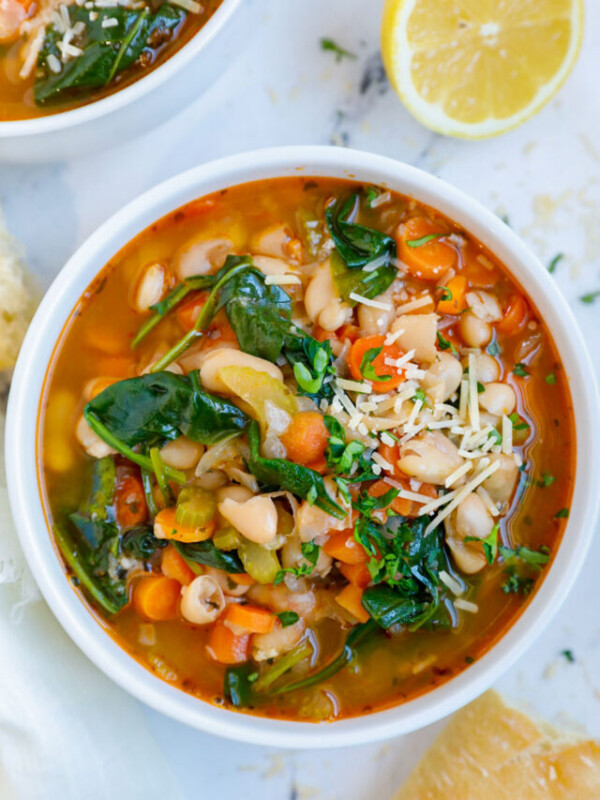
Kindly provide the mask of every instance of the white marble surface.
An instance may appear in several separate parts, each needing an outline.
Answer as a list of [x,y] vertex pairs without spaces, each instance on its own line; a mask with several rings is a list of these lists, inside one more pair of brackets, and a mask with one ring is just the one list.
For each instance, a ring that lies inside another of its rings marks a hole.
[[[599,322],[600,303],[585,305],[578,297],[600,287],[600,108],[598,100],[600,5],[588,2],[585,43],[577,67],[559,96],[530,122],[498,139],[476,143],[447,139],[429,132],[410,117],[382,78],[378,64],[378,28],[382,0],[302,0],[247,0],[253,6],[255,25],[245,49],[209,93],[163,127],[111,151],[60,164],[31,168],[0,167],[0,198],[10,227],[26,246],[29,263],[47,285],[71,253],[103,221],[126,202],[159,181],[200,162],[245,149],[282,144],[344,144],[385,154],[421,167],[461,187],[498,214],[508,213],[510,222],[546,263],[559,251],[566,255],[553,276],[573,307],[590,345],[596,371],[600,373]],[[187,797],[214,800],[278,798],[332,799],[387,798],[432,737],[436,726],[401,740],[350,750],[288,753],[225,742],[193,731],[146,709],[148,723],[166,753]],[[580,581],[547,632],[499,684],[510,696],[555,719],[569,718],[600,736],[600,620],[597,614],[597,571],[600,564],[600,541],[595,542]],[[318,47],[320,37],[329,36],[359,56],[339,63]],[[570,648],[576,657],[573,665],[559,654]],[[373,79],[365,89],[365,75]]]

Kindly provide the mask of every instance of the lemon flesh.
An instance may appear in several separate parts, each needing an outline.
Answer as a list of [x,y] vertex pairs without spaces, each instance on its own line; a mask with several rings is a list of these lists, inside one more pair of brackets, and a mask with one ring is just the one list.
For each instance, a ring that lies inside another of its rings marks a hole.
[[427,127],[444,134],[472,138],[494,136],[516,126],[537,112],[558,90],[574,65],[580,47],[583,25],[583,0],[386,0],[382,31],[382,54],[389,77],[408,110]]

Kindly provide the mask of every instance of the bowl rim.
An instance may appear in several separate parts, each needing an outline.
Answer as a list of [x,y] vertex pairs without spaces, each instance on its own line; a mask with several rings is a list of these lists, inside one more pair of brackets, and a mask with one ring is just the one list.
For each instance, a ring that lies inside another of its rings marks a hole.
[[[27,334],[15,371],[9,399],[6,429],[6,456],[9,497],[25,557],[45,598],[60,623],[86,655],[115,682],[152,708],[200,730],[244,742],[279,747],[308,748],[356,745],[407,733],[436,721],[470,701],[487,688],[520,657],[549,622],[568,593],[582,565],[592,537],[600,502],[593,480],[600,467],[600,429],[597,417],[598,391],[589,356],[572,313],[550,275],[517,235],[490,211],[455,187],[414,167],[380,155],[336,147],[296,146],[253,151],[210,162],[178,175],[154,187],[117,212],[88,238],[60,271],[42,301]],[[96,621],[66,579],[44,520],[38,487],[35,449],[40,395],[49,360],[59,333],[78,298],[97,272],[121,247],[155,220],[191,200],[222,188],[255,180],[293,175],[342,177],[386,185],[439,209],[479,238],[502,260],[533,300],[551,330],[570,384],[576,431],[576,472],[571,511],[559,550],[538,591],[505,634],[482,658],[442,685],[406,703],[367,715],[321,724],[263,718],[219,708],[176,689],[147,670],[116,643]]]
[[221,4],[202,28],[187,42],[165,61],[154,69],[131,84],[105,97],[78,107],[45,116],[19,120],[0,121],[0,140],[21,137],[28,137],[52,133],[79,126],[112,113],[147,95],[181,70],[218,35],[219,31],[224,27],[244,0],[222,0]]

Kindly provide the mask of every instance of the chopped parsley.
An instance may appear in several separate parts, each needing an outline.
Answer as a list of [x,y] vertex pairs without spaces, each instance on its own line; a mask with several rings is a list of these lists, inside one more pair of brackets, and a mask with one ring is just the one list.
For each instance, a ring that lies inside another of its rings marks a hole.
[[283,582],[286,573],[292,574],[296,577],[304,577],[311,574],[318,560],[320,552],[320,546],[312,541],[301,543],[301,551],[304,558],[307,563],[303,563],[296,567],[285,568],[278,571],[273,583],[277,585]]
[[381,383],[391,380],[392,375],[385,375],[381,376],[376,374],[373,362],[381,353],[384,347],[380,347],[372,348],[366,351],[361,361],[360,367],[360,371],[363,377],[367,380]]
[[[367,449],[362,442],[355,440],[347,442],[344,427],[333,417],[329,415],[324,415],[324,422],[330,435],[326,452],[327,468],[337,476],[347,476],[347,481],[356,482],[375,479],[377,477],[372,470],[372,463],[364,456]],[[337,478],[338,484],[344,497],[344,492],[349,495],[346,483]]]
[[412,402],[415,403],[419,400],[424,406],[429,404],[424,390],[419,387],[411,398]]
[[548,265],[548,272],[552,274],[555,270],[559,262],[565,258],[564,253],[557,253],[551,260]]
[[449,301],[453,299],[453,294],[451,290],[447,287],[443,286],[438,288],[442,289],[442,293],[440,297],[440,301]]
[[407,240],[406,243],[409,247],[413,248],[420,247],[425,245],[433,240],[446,235],[445,233],[431,233],[417,239]]
[[381,188],[371,185],[366,187],[362,187],[365,195],[365,203],[368,208],[372,208],[374,202],[382,193]]
[[530,375],[530,373],[526,365],[520,362],[514,366],[512,371],[516,376],[521,377],[526,377]]
[[569,509],[565,507],[561,509],[554,515],[556,519],[567,518],[569,517]]
[[327,38],[320,38],[320,46],[323,51],[331,52],[335,54],[335,58],[336,62],[339,62],[346,58],[354,60],[358,57],[353,53],[339,46],[333,39]]
[[545,382],[549,385],[555,385],[556,383],[556,376],[554,372],[550,372],[545,378]]
[[514,412],[507,416],[511,422],[513,426],[513,431],[518,431],[522,430],[529,429],[529,425],[526,421],[522,420],[517,412]]
[[553,484],[556,479],[553,475],[548,472],[543,472],[541,479],[537,485],[544,487],[548,487]]
[[501,586],[502,591],[506,594],[520,594],[527,595],[532,591],[535,581],[531,578],[526,578],[519,576],[515,573],[509,572],[505,581]]
[[438,345],[442,351],[450,350],[453,355],[457,355],[457,352],[452,342],[445,338],[441,332],[437,330],[437,339]]
[[597,298],[600,297],[600,289],[595,291],[591,292],[580,297],[581,301],[587,304],[593,304]]
[[482,539],[474,536],[466,536],[464,540],[466,542],[478,542],[482,544],[485,556],[488,564],[492,565],[496,558],[498,551],[498,542],[499,524],[496,523],[488,536]]
[[562,650],[560,654],[570,663],[575,663],[576,660],[573,651],[570,649],[564,649],[566,650]]
[[289,611],[284,611],[277,614],[283,628],[288,627],[294,624],[299,620],[299,616],[296,612],[287,610]]

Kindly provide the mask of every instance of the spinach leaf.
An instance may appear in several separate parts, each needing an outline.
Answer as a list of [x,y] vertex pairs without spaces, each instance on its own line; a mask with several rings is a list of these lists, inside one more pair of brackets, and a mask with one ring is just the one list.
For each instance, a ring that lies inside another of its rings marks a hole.
[[381,584],[376,586],[365,589],[362,599],[363,606],[378,625],[385,629],[394,624],[409,624],[415,621],[423,612],[425,607],[423,603],[412,598],[405,597],[388,585]]
[[356,305],[356,301],[351,298],[350,294],[357,294],[372,299],[384,293],[391,285],[397,277],[397,272],[394,266],[381,265],[370,271],[366,271],[348,268],[338,254],[334,253],[331,258],[331,268],[335,284],[342,299],[350,305]]
[[314,470],[283,459],[265,458],[260,455],[260,436],[258,423],[254,420],[250,426],[248,435],[250,448],[250,456],[248,462],[248,468],[262,484],[268,487],[280,488],[306,500],[311,501],[327,513],[339,519],[345,519],[346,512],[331,498],[326,489],[322,476]]
[[255,668],[249,661],[239,666],[226,668],[224,679],[224,697],[228,701],[235,707],[249,707],[252,697],[252,682],[251,678],[256,675]]
[[[38,74],[34,86],[34,101],[39,105],[62,101],[66,95],[84,95],[87,90],[104,86],[111,82],[115,75],[131,66],[145,50],[151,51],[155,50],[150,43],[153,34],[157,32],[163,34],[175,31],[185,19],[186,12],[165,2],[154,15],[145,10],[118,7],[89,9],[74,4],[67,7],[71,26],[81,21],[85,26],[84,31],[75,42],[84,52],[61,65],[60,73],[53,72],[49,65],[49,56],[61,59],[58,44],[63,35],[53,26],[49,27],[37,63]],[[103,22],[116,19],[118,24],[105,27]]]
[[155,537],[151,526],[147,525],[141,525],[130,529],[122,535],[121,544],[121,549],[134,557],[143,561],[147,561],[158,549],[166,547],[168,543],[166,539],[159,539]]
[[87,405],[84,413],[95,417],[117,438],[129,447],[143,443],[150,445],[174,439],[184,435],[193,440],[205,444],[217,443],[228,437],[243,433],[251,419],[236,406],[222,398],[206,393],[199,385],[196,372],[186,376],[178,376],[166,371],[124,380],[109,386]]
[[356,192],[348,198],[344,203],[338,202],[328,207],[325,212],[326,221],[338,253],[348,269],[359,269],[364,267],[377,259],[381,259],[383,266],[389,266],[391,260],[397,256],[397,249],[395,240],[381,232],[356,223],[348,222],[349,217],[357,215],[359,208],[359,196]]
[[330,382],[325,380],[330,375],[335,375],[334,358],[329,340],[320,342],[307,334],[298,334],[291,331],[285,335],[283,352],[284,356],[293,369],[294,374],[299,387],[299,393],[311,397],[318,404],[321,399],[331,400],[333,396],[333,390]]
[[116,466],[113,458],[109,456],[93,462],[91,470],[91,485],[88,497],[81,506],[81,514],[95,521],[114,521],[115,517],[113,504],[116,482]]
[[224,308],[242,350],[253,355],[274,362],[279,358],[284,342],[284,337],[290,327],[291,321],[292,302],[290,296],[278,285],[266,285],[264,277],[258,269],[250,268],[235,274],[223,287],[220,294],[219,308]]
[[245,571],[243,564],[235,551],[228,552],[218,550],[211,540],[193,543],[182,543],[174,541],[173,544],[180,554],[188,561],[194,562],[225,571],[229,573],[241,573]]

